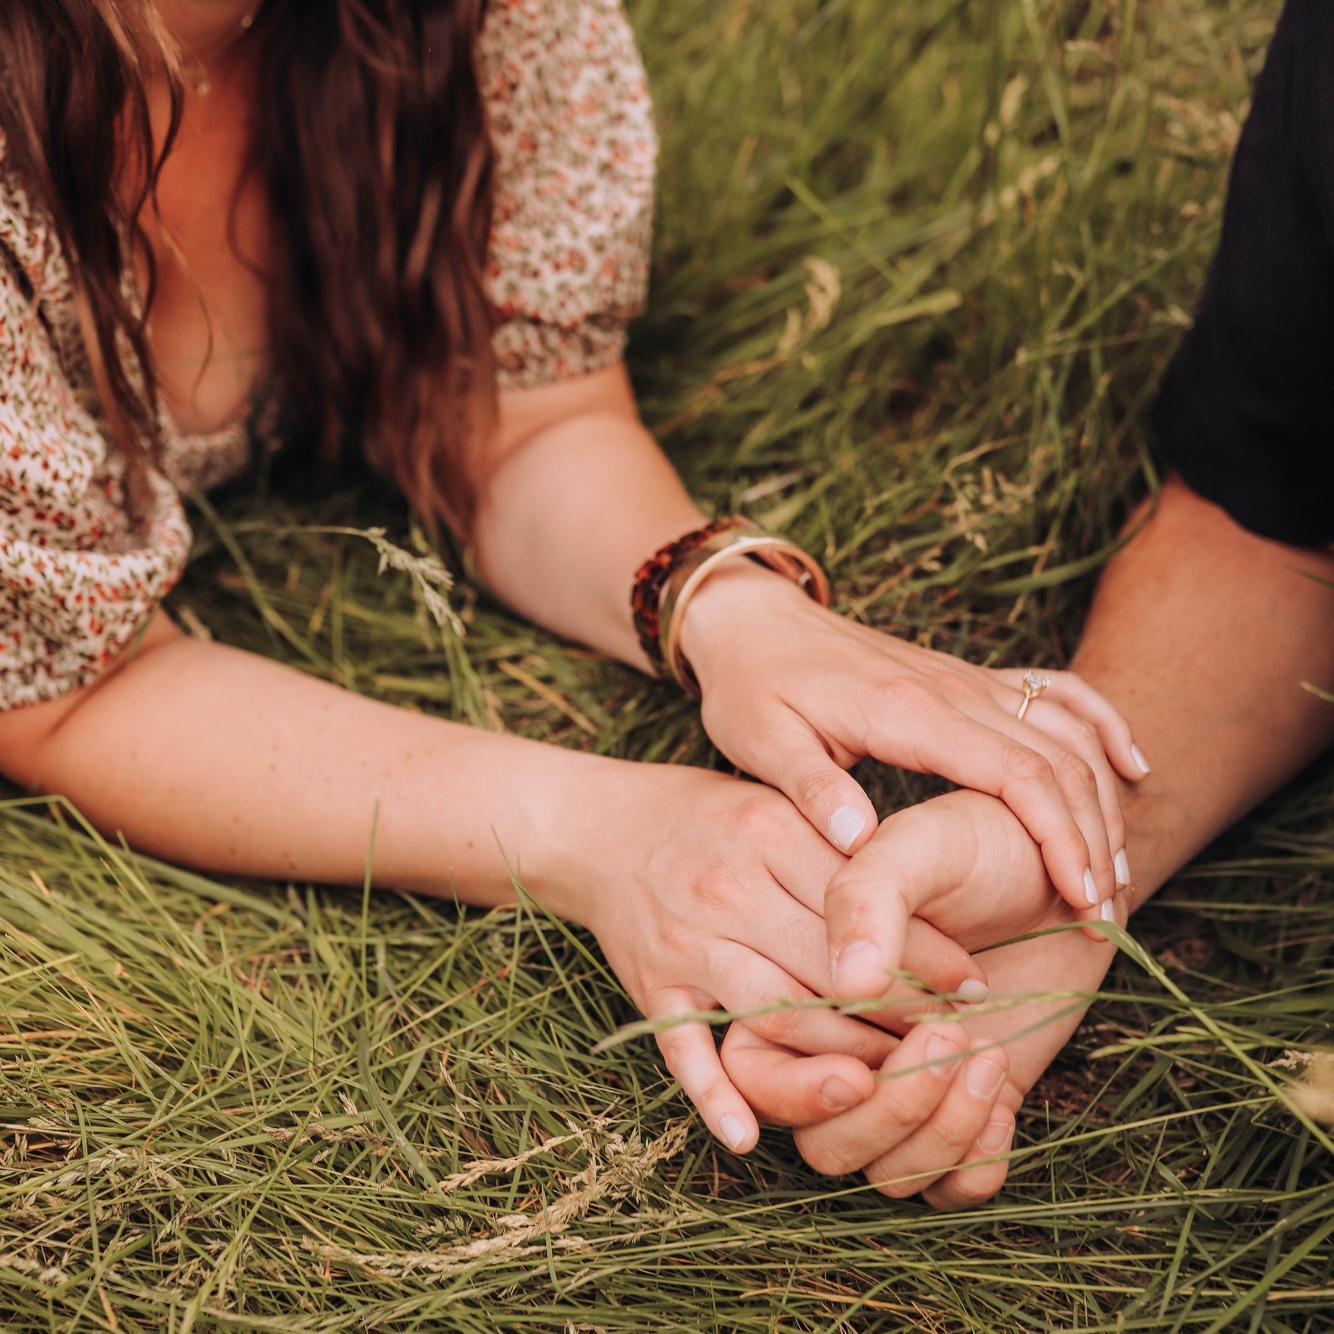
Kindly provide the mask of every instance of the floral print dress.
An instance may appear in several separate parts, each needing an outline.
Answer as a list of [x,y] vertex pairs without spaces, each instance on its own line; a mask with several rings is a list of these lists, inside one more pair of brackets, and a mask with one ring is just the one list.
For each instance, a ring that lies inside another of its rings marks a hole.
[[[82,345],[68,273],[51,220],[37,209],[9,164],[0,135],[0,709],[51,699],[94,680],[120,656],[182,574],[192,539],[180,493],[214,486],[246,468],[254,423],[238,422],[208,436],[184,436],[163,413],[163,463],[130,505],[125,461],[107,431]],[[497,160],[496,205],[486,281],[500,320],[494,342],[500,389],[540,385],[616,363],[623,353],[627,322],[641,309],[647,283],[656,143],[646,78],[620,0],[491,0],[477,58]]]

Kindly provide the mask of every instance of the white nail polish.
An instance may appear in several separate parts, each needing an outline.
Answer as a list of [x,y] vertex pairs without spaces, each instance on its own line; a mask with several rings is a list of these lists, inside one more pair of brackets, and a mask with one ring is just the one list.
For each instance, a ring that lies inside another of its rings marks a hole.
[[1090,869],[1086,868],[1084,872],[1083,883],[1087,901],[1091,906],[1099,903],[1100,896],[1096,882]]
[[1115,906],[1113,900],[1107,900],[1102,903],[1100,911],[1101,919],[1105,922],[1115,923],[1116,918]]
[[1145,776],[1151,772],[1151,767],[1138,746],[1132,743],[1130,749],[1132,757],[1140,768]]
[[1128,887],[1131,883],[1130,871],[1126,851],[1123,849],[1116,854],[1114,861],[1115,878],[1118,885],[1122,887]]
[[975,978],[968,978],[960,983],[956,993],[960,1001],[971,1004],[978,1003],[988,998],[989,994],[989,988],[982,980]]
[[747,1137],[746,1127],[740,1119],[729,1114],[722,1117],[720,1123],[720,1129],[725,1142],[735,1151],[739,1151]]
[[845,805],[838,808],[830,819],[828,827],[831,839],[842,851],[847,852],[866,827],[866,818],[850,806]]

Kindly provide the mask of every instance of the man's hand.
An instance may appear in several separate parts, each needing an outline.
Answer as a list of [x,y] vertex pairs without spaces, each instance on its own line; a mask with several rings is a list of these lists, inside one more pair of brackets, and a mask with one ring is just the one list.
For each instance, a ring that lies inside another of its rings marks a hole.
[[[769,1123],[802,1125],[795,1137],[800,1153],[815,1170],[835,1175],[864,1169],[867,1180],[882,1193],[899,1199],[921,1191],[927,1202],[941,1209],[963,1208],[991,1198],[1005,1182],[1017,1111],[1031,1088],[1071,1036],[1107,972],[1114,953],[1073,931],[1011,943],[984,955],[992,981],[993,1001],[961,1013],[955,1040],[959,1043],[949,1100],[943,1096],[914,1122],[905,1112],[909,1091],[904,1087],[902,1046],[880,1067],[875,1094],[855,1109],[819,1123],[786,1112],[817,1103],[820,1071],[816,1058],[795,1055],[734,1023],[721,1049],[725,1066],[760,1115]],[[967,1075],[974,1062],[992,1061],[1003,1071],[997,1091],[970,1096]]]
[[[819,1123],[801,1111],[812,1104],[820,1068],[737,1024],[726,1034],[723,1065],[747,1101],[765,1121],[798,1126],[797,1147],[816,1170],[837,1175],[863,1169],[871,1183],[888,1196],[905,1196],[921,1191],[943,1208],[986,1199],[1005,1179],[1004,1157],[1023,1096],[1071,1033],[1114,956],[1105,936],[1069,932],[1028,940],[980,955],[992,991],[990,1004],[963,1008],[954,1027],[955,1048],[937,1070],[950,1076],[948,1086],[920,1079],[912,1055],[922,1043],[915,1034],[880,1065],[875,1094],[855,1109]],[[839,930],[851,923],[900,939],[913,912],[969,949],[980,949],[1040,928],[1077,920],[1052,890],[1037,847],[1003,802],[976,792],[955,792],[903,810],[885,821],[869,844],[834,876],[826,895],[826,914],[844,907]],[[1126,922],[1125,896],[1118,896],[1112,921]],[[1047,1000],[1023,1000],[1034,993],[1061,993]],[[896,1019],[893,1010],[872,1018]]]
[[[1334,735],[1334,708],[1302,684],[1334,690],[1334,554],[1289,547],[1252,535],[1178,482],[1167,483],[1152,515],[1137,513],[1129,526],[1142,529],[1113,561],[1102,579],[1076,663],[1085,677],[1127,714],[1155,761],[1154,778],[1128,792],[1124,803],[1129,861],[1135,873],[1131,907],[1143,901],[1215,836],[1329,745]],[[1086,996],[1097,990],[1114,955],[1111,948],[1070,930],[980,954],[993,999],[960,1019],[975,1052],[1000,1041],[1010,1069],[995,1108],[1015,1108],[1078,1023]],[[1011,844],[998,822],[1002,842],[941,853],[942,866],[955,854],[974,864],[960,885],[985,886],[982,900],[966,903],[964,889],[941,890],[923,911],[969,935],[971,913],[988,914],[992,940],[1017,926],[1035,890],[1035,853]],[[983,1161],[993,1141],[984,1133],[949,1166],[949,1146],[940,1146],[934,1165],[941,1174],[924,1192],[932,1203],[948,1207],[987,1197],[1004,1181],[1003,1164]],[[802,1063],[770,1056],[750,1061],[752,1105],[763,1108],[779,1096],[798,1097],[807,1077]],[[897,1144],[879,1158],[868,1130],[856,1153],[894,1194],[910,1193]],[[801,1134],[802,1152],[847,1152],[838,1137],[865,1123],[838,1118]],[[1012,994],[1050,996],[1009,1010],[997,999]],[[991,829],[990,807],[977,806],[977,828]],[[943,799],[972,805],[986,800],[973,793]],[[738,1040],[729,1033],[723,1061],[732,1060]]]
[[[959,791],[901,810],[883,821],[871,840],[833,876],[826,891],[824,905],[833,977],[852,979],[838,990],[840,1000],[869,999],[884,993],[901,958],[908,925],[916,916],[972,952],[1041,927],[1077,920],[1068,906],[1055,894],[1039,850],[1023,826],[1002,801],[978,792]],[[1125,920],[1126,907],[1111,899],[1102,906],[1102,921]],[[1089,935],[1105,947],[1106,936],[1094,929]],[[844,963],[843,972],[835,973],[834,960]]]

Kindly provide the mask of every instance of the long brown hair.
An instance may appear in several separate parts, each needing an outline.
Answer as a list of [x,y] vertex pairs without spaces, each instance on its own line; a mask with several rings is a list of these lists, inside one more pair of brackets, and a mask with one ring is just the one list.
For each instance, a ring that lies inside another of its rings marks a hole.
[[[466,532],[477,496],[477,448],[493,413],[492,313],[482,285],[491,219],[494,162],[474,57],[487,0],[283,0],[263,6],[244,40],[255,43],[262,97],[250,170],[258,172],[271,204],[270,260],[266,265],[272,368],[286,409],[326,462],[335,461],[349,439],[362,441],[372,463],[393,478],[429,525],[443,520]],[[151,249],[138,222],[177,134],[184,94],[178,61],[150,0],[4,0],[0,7],[0,121],[12,166],[51,214],[70,269],[86,350],[109,428],[135,463],[157,447],[157,395],[146,329],[155,276]],[[165,140],[155,148],[147,92],[148,76],[166,69],[172,108]],[[127,298],[123,277],[136,251],[149,277],[142,309]],[[127,199],[123,182],[138,183]]]

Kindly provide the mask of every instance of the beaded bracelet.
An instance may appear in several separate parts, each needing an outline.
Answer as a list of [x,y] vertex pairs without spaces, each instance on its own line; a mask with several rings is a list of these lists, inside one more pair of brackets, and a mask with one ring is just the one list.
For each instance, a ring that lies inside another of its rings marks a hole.
[[700,692],[695,675],[680,649],[680,627],[687,604],[711,572],[726,560],[747,556],[792,580],[821,605],[828,606],[831,600],[829,582],[818,562],[795,543],[767,534],[746,518],[729,517],[690,532],[659,549],[638,569],[632,590],[631,603],[635,627],[641,647],[657,674],[673,678],[687,693],[698,696]]

